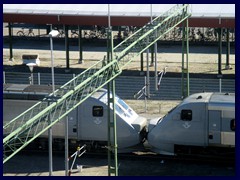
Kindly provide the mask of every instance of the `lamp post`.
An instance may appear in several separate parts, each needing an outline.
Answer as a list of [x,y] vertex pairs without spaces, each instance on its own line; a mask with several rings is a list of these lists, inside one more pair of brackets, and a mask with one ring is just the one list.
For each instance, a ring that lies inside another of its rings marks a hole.
[[[53,42],[52,37],[55,37],[60,33],[56,30],[51,30],[50,34],[49,32],[50,41],[51,57],[51,62],[52,78],[52,89],[53,97],[55,96],[54,91],[55,91],[54,74],[54,70],[53,53]],[[52,160],[52,128],[50,127],[48,131],[49,141],[49,176],[52,176],[53,167],[51,166],[53,165]],[[49,124],[51,124],[51,118],[52,117],[48,116]]]
[[54,64],[53,60],[54,62],[53,53],[53,42],[52,37],[55,37],[59,35],[59,32],[57,30],[53,30],[49,33],[50,41],[51,56],[51,68],[52,74],[51,72],[52,76],[52,92],[54,97],[55,93],[54,95],[55,88],[54,75]]
[[29,64],[25,64],[28,66],[31,73],[31,75],[29,79],[30,79],[30,84],[33,85],[33,70],[34,66],[38,65],[35,63],[27,63]]

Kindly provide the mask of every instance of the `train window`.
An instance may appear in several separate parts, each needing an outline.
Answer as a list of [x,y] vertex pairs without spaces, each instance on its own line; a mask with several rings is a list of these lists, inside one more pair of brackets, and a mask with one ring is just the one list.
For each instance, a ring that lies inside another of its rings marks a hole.
[[232,131],[235,131],[235,119],[232,119],[230,122],[230,127]]
[[181,113],[181,120],[190,121],[192,120],[192,110],[182,110]]
[[93,106],[92,113],[94,117],[102,117],[103,115],[103,107],[101,106]]

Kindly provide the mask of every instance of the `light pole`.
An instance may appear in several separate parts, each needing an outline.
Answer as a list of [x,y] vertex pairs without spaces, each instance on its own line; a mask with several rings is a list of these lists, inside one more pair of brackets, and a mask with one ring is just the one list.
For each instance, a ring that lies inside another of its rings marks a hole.
[[31,73],[31,75],[29,79],[30,79],[30,84],[33,85],[33,70],[34,66],[38,65],[35,63],[27,63],[29,64],[25,64],[28,66]]
[[55,37],[59,35],[59,32],[57,30],[53,30],[49,33],[50,41],[51,56],[51,64],[52,78],[52,90],[53,96],[55,96],[54,92],[55,90],[54,75],[54,64],[53,60],[54,62],[53,53],[53,42],[52,37]]
[[[53,42],[52,37],[55,37],[60,33],[56,30],[51,30],[50,34],[49,32],[50,41],[51,57],[51,62],[52,78],[52,91],[53,97],[55,96],[54,92],[55,90],[54,75],[54,71],[53,54]],[[53,167],[51,166],[53,165],[52,158],[52,128],[50,127],[48,131],[49,141],[49,176],[52,176]],[[51,118],[52,117],[48,116],[49,124],[51,124]]]

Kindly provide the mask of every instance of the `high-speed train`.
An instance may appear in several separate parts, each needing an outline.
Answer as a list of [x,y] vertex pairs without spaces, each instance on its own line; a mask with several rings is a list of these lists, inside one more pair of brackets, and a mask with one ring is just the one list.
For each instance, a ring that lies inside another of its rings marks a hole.
[[224,152],[233,152],[235,145],[235,94],[205,93],[198,93],[189,96],[184,101],[174,108],[166,115],[164,117],[151,120],[148,126],[148,143],[152,146],[152,150],[161,154],[168,154],[173,155],[178,153],[182,150],[189,151],[207,151],[220,150]]
[[[107,89],[100,89],[89,98],[69,113],[68,118],[68,129],[70,142],[71,144],[83,142],[89,146],[102,146],[107,145],[108,137],[108,118]],[[147,123],[147,119],[140,116],[119,97],[115,96],[116,119],[117,133],[118,146],[119,152],[125,152],[129,148],[133,147],[139,144],[143,139],[143,134],[145,130]],[[5,97],[9,98],[13,97],[15,99],[3,99],[3,114],[4,124],[12,119],[32,106],[38,102],[37,100],[26,100],[26,96],[29,94],[25,92],[25,98],[20,99],[16,99],[16,94],[4,91]],[[61,143],[64,145],[65,120],[61,120],[55,124],[52,128],[53,134],[53,141],[57,143]],[[44,138],[48,138],[48,131],[45,131],[40,137],[39,146],[43,148],[48,145],[45,140],[44,142]],[[20,93],[20,97],[24,95]],[[110,107],[112,112],[113,107]]]
[[[119,97],[115,95],[117,123],[117,136],[118,152],[132,152],[137,150],[138,147],[140,151],[145,147],[156,153],[168,155],[176,155],[182,151],[193,152],[198,150],[198,153],[203,150],[219,150],[225,152],[235,152],[235,94],[211,93],[198,93],[189,96],[167,114],[164,117],[153,119],[149,121],[145,118],[140,116]],[[102,147],[107,144],[108,111],[107,100],[107,90],[101,89],[80,105],[68,115],[69,119],[69,123],[68,127],[70,144],[77,146],[77,143],[85,143],[87,146]],[[3,113],[4,124],[37,102],[36,100],[28,100],[32,98],[23,98],[17,99],[15,93],[4,90]],[[53,142],[58,143],[58,148],[64,148],[64,141],[65,123],[63,120],[58,122],[52,127],[53,131]],[[46,131],[37,141],[39,147],[43,148],[47,146],[47,139],[48,135]],[[28,96],[26,91],[24,96]]]

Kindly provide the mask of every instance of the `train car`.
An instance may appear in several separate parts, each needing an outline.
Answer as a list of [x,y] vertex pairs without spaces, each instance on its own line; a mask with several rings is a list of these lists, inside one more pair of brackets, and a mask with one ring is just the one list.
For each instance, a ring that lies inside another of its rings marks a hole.
[[[101,89],[72,111],[68,114],[69,122],[68,128],[69,134],[69,139],[74,143],[80,143],[78,142],[88,143],[88,145],[101,146],[107,145],[108,136],[108,116],[107,93],[107,89]],[[133,147],[141,143],[144,137],[142,135],[145,129],[147,123],[147,119],[140,116],[119,97],[115,95],[116,108],[117,136],[117,140],[119,152],[125,152],[129,147],[129,152],[132,146]],[[37,103],[39,101],[33,100],[26,100],[26,98],[19,99],[8,99],[16,96],[13,92],[9,92],[5,91],[3,96],[9,98],[7,99],[3,99],[3,114],[4,124],[12,119],[18,115],[25,110]],[[52,127],[53,133],[53,141],[62,144],[62,149],[64,146],[64,141],[65,123],[63,120],[58,122]],[[46,130],[40,137],[41,140],[39,146],[44,147],[48,145],[43,139],[48,137],[48,133]],[[113,111],[111,106],[111,108],[111,114]]]
[[169,155],[176,155],[180,153],[201,153],[199,152],[208,153],[235,153],[235,94],[211,93],[197,93],[190,96],[183,100],[184,101],[174,108],[166,115],[164,117],[151,120],[148,126],[148,135],[147,140],[151,147],[152,151],[162,154]]

